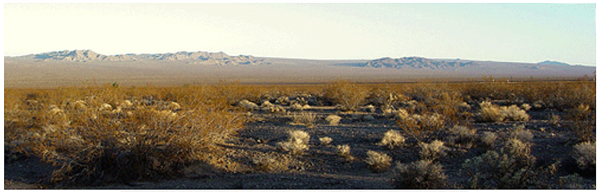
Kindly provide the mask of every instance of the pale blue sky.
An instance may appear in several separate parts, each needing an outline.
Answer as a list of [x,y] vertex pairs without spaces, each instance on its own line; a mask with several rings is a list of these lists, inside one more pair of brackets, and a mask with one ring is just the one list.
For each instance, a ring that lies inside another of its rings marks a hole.
[[106,55],[132,53],[158,53],[184,51],[204,51],[215,52],[222,51],[230,55],[245,55],[315,59],[374,59],[385,57],[419,56],[433,58],[453,58],[537,63],[546,60],[553,60],[575,64],[596,65],[596,4],[591,4],[4,4],[4,56],[13,56],[61,50],[89,49]]

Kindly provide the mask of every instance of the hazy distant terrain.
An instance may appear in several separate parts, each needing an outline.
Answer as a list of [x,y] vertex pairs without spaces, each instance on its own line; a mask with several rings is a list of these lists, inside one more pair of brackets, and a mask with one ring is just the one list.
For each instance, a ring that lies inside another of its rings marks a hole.
[[4,57],[5,87],[38,87],[77,86],[86,83],[102,84],[116,82],[122,85],[176,85],[200,83],[214,83],[222,81],[238,81],[242,83],[316,83],[339,79],[345,79],[366,82],[405,82],[426,79],[462,80],[479,79],[484,76],[502,77],[518,79],[527,78],[574,78],[586,75],[594,77],[595,67],[574,66],[552,61],[537,63],[517,63],[486,61],[474,61],[455,59],[434,59],[419,57],[383,58],[372,60],[317,60],[256,57],[243,55],[237,56],[230,56],[224,53],[194,52],[185,52],[153,54],[102,55],[89,50],[75,50],[73,51],[60,51],[15,57]]

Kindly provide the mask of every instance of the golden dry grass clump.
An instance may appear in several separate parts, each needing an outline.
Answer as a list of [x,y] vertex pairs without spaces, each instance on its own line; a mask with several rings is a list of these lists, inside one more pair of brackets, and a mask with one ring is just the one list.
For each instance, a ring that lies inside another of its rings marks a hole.
[[[231,112],[224,101],[213,97],[215,90],[194,88],[178,89],[133,88],[128,89],[105,86],[103,87],[68,88],[45,91],[47,95],[34,98],[41,107],[37,108],[29,108],[27,102],[20,99],[26,95],[8,94],[5,116],[5,140],[13,150],[40,157],[44,160],[60,167],[52,174],[51,183],[61,185],[92,185],[110,182],[125,182],[141,179],[148,179],[163,175],[174,175],[184,164],[202,160],[202,154],[215,149],[215,144],[223,141],[231,134],[242,127],[243,120],[238,114]],[[179,103],[162,100],[168,97]],[[177,97],[188,94],[194,97]],[[160,106],[162,102],[170,105]],[[136,101],[132,102],[124,98]]]

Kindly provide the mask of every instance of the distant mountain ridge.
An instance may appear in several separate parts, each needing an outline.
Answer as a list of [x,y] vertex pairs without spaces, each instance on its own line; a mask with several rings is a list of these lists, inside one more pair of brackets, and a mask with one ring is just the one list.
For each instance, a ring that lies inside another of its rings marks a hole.
[[384,57],[386,58],[375,59],[377,60],[368,61],[365,65],[365,67],[378,68],[392,68],[401,69],[410,68],[433,69],[447,69],[465,67],[478,65],[472,61],[462,61],[458,59],[454,60],[437,60],[429,59],[421,57],[408,57],[396,58]]
[[188,64],[215,65],[250,65],[271,64],[261,59],[258,59],[252,56],[241,55],[237,56],[230,56],[222,52],[213,53],[200,51],[194,52],[185,52],[185,51],[173,53],[151,54],[139,54],[111,55],[103,55],[90,50],[66,50],[64,51],[58,51],[20,56],[19,58],[31,59],[45,61],[53,61],[51,60],[60,61],[78,62],[99,61],[143,61],[147,60],[164,61],[184,61]]
[[536,64],[543,65],[556,65],[567,66],[571,66],[567,63],[560,62],[547,60],[542,62],[540,62]]
[[448,71],[453,71],[470,69],[481,70],[491,70],[496,65],[516,66],[528,69],[543,70],[553,69],[556,67],[571,67],[576,66],[561,62],[553,61],[545,61],[537,63],[523,63],[484,61],[452,59],[432,59],[421,57],[405,57],[397,58],[385,57],[373,60],[320,60],[298,59],[291,59],[268,57],[256,57],[249,55],[230,56],[223,52],[209,52],[201,51],[191,52],[183,51],[172,53],[140,54],[103,55],[90,50],[64,50],[13,57],[5,57],[5,63],[18,63],[24,61],[42,62],[46,61],[67,62],[112,62],[125,61],[135,63],[139,61],[167,62],[173,62],[178,64],[195,65],[231,66],[240,65],[285,65],[289,64],[305,66],[317,63],[324,65],[365,68],[400,69],[407,69],[405,70],[418,69]]

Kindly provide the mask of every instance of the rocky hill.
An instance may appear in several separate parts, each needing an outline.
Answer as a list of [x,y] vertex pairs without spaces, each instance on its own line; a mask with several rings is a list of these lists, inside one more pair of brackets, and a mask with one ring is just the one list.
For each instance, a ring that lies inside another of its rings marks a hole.
[[429,59],[421,57],[412,57],[392,58],[386,57],[379,59],[368,61],[365,65],[365,67],[380,68],[389,68],[404,69],[408,68],[425,69],[451,69],[470,66],[478,65],[472,61],[462,61],[458,59],[454,60],[437,60]]
[[139,54],[111,55],[103,55],[90,50],[66,50],[64,51],[59,51],[36,54],[29,55],[18,57],[25,59],[31,59],[39,61],[59,61],[80,62],[103,61],[146,61],[150,60],[157,61],[183,61],[188,64],[213,65],[247,65],[270,64],[262,59],[258,59],[252,56],[241,55],[239,56],[230,56],[222,52],[214,53],[198,51],[199,52],[185,52],[154,54]]

